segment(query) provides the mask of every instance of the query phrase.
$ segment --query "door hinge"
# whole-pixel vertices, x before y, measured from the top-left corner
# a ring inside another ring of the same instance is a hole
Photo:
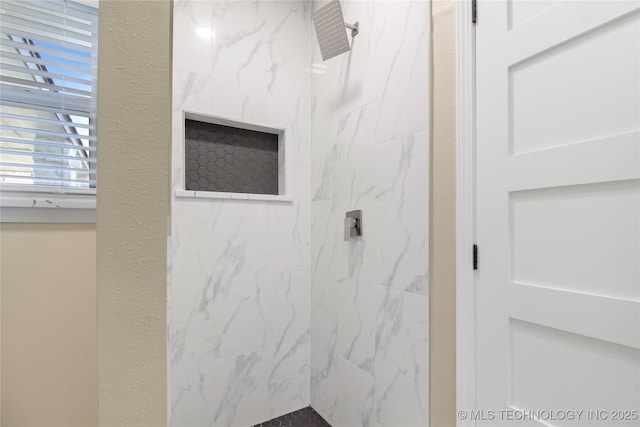
[[[472,22],[474,25],[477,24],[477,0],[472,0],[472,6],[471,4],[472,10]]]
[[[478,270],[478,247],[475,243],[473,246],[473,269],[474,271]]]

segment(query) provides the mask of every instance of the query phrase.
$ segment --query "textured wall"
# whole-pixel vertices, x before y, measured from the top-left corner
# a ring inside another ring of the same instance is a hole
[[[97,425],[97,386],[98,380],[96,352],[95,224],[16,224],[2,223],[0,227],[0,278],[2,298],[1,318],[2,354],[2,407],[0,424],[4,426],[67,426],[88,427]]]
[[[99,392],[99,425],[104,426],[164,426],[167,421],[166,364],[167,358],[166,316],[167,312],[167,238],[169,211],[169,161],[171,130],[171,1],[105,1],[100,3],[100,34],[98,118],[98,137],[100,141],[97,204],[97,288]]]
[[[312,84],[312,226],[311,235],[312,295],[312,369],[311,402],[313,407],[335,426],[428,426],[429,356],[429,147],[430,6],[429,2],[343,1],[346,22],[360,21],[360,34],[355,38],[350,52],[323,63],[312,32]],[[364,238],[343,242],[344,212],[356,208],[363,209]]]
[[[439,427],[456,426],[455,365],[456,361],[455,346],[455,221],[456,214],[455,201],[456,194],[455,135],[455,0],[438,0],[432,2],[432,61],[433,65],[432,116],[432,180],[431,219],[430,336],[430,425]]]
[[[170,377],[171,426],[247,426],[309,405],[309,302],[310,298],[309,257],[309,78],[308,67],[309,1],[225,1],[205,2],[184,0],[174,2],[173,115],[173,190],[181,190],[184,182],[182,110],[285,130],[286,194],[293,196],[293,202],[256,201],[173,198],[170,279],[171,356]]]

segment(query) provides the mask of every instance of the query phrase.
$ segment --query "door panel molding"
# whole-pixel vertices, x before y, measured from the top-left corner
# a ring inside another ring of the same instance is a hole
[[[471,0],[457,3],[456,136],[456,335],[456,357],[458,426],[486,425],[471,419],[469,411],[511,408],[529,409],[557,405],[559,409],[580,404],[610,402],[616,396],[596,387],[599,382],[578,375],[609,360],[627,361],[612,367],[610,378],[628,377],[629,360],[640,361],[640,290],[629,286],[638,276],[638,268],[627,269],[638,250],[621,232],[637,235],[639,226],[632,224],[630,211],[637,212],[640,199],[640,132],[636,121],[617,120],[630,110],[624,102],[638,98],[615,92],[621,114],[603,113],[609,127],[597,127],[591,113],[601,106],[593,100],[608,100],[590,84],[592,76],[610,77],[610,64],[632,64],[635,56],[621,55],[625,61],[608,60],[593,66],[581,46],[596,41],[593,51],[620,53],[626,40],[636,43],[627,30],[638,31],[640,9],[637,2],[558,2],[513,25],[513,13],[496,2],[479,1],[477,26],[473,26]],[[547,393],[535,375],[526,376],[528,363],[534,360],[523,350],[542,343],[552,349],[559,342],[566,353],[555,359],[542,350],[550,367],[565,368],[555,390],[574,381],[584,393]],[[526,78],[518,102],[548,106],[537,115],[526,109],[520,115],[539,127],[525,122],[528,140],[514,151],[511,131],[513,99],[509,98],[515,72]],[[610,82],[628,82],[629,93],[638,93],[628,73],[619,73]],[[585,349],[595,349],[583,363],[568,357]],[[473,270],[472,246],[479,243],[479,269]],[[637,389],[625,382],[624,397],[637,396]],[[586,120],[575,121],[573,116],[557,114],[555,110],[585,115]],[[556,76],[541,63],[573,74]],[[520,387],[522,402],[512,400],[514,384]],[[521,351],[516,359],[512,355],[514,338]],[[619,245],[623,255],[617,258],[613,244]],[[480,115],[476,110],[478,100],[485,103]],[[513,362],[521,363],[517,371],[508,371]],[[481,44],[492,47],[476,55]],[[528,74],[534,64],[539,75]],[[608,278],[598,268],[612,271]],[[547,136],[539,129],[557,132]],[[519,264],[514,265],[514,254],[519,255]],[[481,312],[479,307],[499,307]]]

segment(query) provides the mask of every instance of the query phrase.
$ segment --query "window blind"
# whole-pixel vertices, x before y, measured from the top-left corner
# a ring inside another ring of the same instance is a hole
[[[51,187],[96,188],[97,156],[96,119],[98,31],[98,9],[74,2],[62,0],[18,1],[2,0],[0,7],[0,183]]]

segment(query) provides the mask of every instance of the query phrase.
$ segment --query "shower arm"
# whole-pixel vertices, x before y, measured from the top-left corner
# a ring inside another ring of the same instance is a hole
[[[355,22],[355,24],[351,25],[352,24],[345,23],[345,27],[351,30],[351,36],[354,37],[358,35],[359,31],[359,22]]]

